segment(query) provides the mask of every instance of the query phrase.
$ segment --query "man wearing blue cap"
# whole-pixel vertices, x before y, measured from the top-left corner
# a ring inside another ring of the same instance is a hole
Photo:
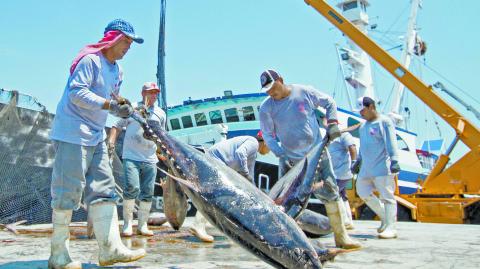
[[[302,160],[312,148],[321,141],[321,135],[315,112],[318,107],[326,109],[327,127],[327,134],[330,140],[340,136],[340,131],[338,127],[336,103],[331,97],[309,86],[296,84],[288,85],[284,84],[283,78],[274,70],[264,70],[260,77],[262,91],[270,95],[262,103],[260,107],[260,124],[264,139],[270,149],[279,159],[279,177],[283,176],[292,166]],[[350,238],[345,229],[342,214],[342,201],[338,191],[328,151],[326,151],[321,160],[322,165],[323,183],[320,187],[315,189],[314,195],[323,201],[334,233],[337,247],[351,249],[361,247],[359,243]]]
[[[397,232],[395,227],[397,211],[397,203],[394,195],[395,187],[395,174],[401,170],[398,161],[398,153],[395,128],[391,119],[378,113],[376,109],[375,101],[369,97],[363,97],[358,100],[358,104],[361,109],[360,114],[366,121],[362,123],[359,129],[360,139],[360,147],[358,159],[352,164],[352,172],[358,173],[356,184],[356,190],[361,199],[378,215],[381,220],[381,225],[377,230],[380,238],[387,239],[397,238]],[[374,193],[375,189],[380,195],[380,200]]]
[[[126,21],[117,19],[107,25],[103,37],[98,43],[85,46],[74,60],[70,70],[70,74],[62,97],[58,105],[50,137],[54,141],[56,152],[51,182],[53,231],[51,243],[51,254],[48,264],[48,268],[81,268],[81,262],[72,261],[69,254],[69,227],[73,210],[77,210],[80,206],[83,192],[85,191],[84,202],[88,206],[99,248],[99,262],[102,267],[119,262],[129,262],[137,260],[147,255],[143,249],[131,250],[124,246],[120,238],[116,205],[118,199],[115,189],[115,184],[105,142],[106,134],[104,130],[108,113],[123,118],[129,117],[133,110],[129,102],[118,95],[122,79],[122,71],[117,61],[123,58],[128,51],[132,42],[142,43],[143,39],[136,35],[132,26]]]

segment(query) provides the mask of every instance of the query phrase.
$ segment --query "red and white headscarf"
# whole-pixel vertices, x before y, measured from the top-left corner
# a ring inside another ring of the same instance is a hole
[[[121,32],[121,31],[113,30],[115,31],[110,31],[106,32],[104,36],[98,43],[92,44],[87,45],[83,48],[80,51],[73,61],[73,62],[70,68],[70,74],[74,74],[73,73],[76,67],[79,62],[85,55],[97,53],[97,52],[102,50],[102,49],[111,47],[112,46],[121,39],[121,37],[125,35]]]

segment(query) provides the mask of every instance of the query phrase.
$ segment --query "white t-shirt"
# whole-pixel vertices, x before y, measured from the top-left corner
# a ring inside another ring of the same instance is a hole
[[[350,170],[351,162],[351,157],[348,148],[353,145],[355,145],[353,138],[351,134],[347,132],[348,133],[342,133],[340,137],[335,138],[329,145],[328,148],[330,154],[333,167],[335,175],[336,175],[336,179],[351,179],[353,176]]]
[[[114,124],[114,127],[121,129],[126,128],[125,139],[124,137],[123,148],[122,158],[136,161],[152,163],[157,163],[158,161],[156,154],[156,144],[152,141],[148,140],[143,137],[143,130],[138,122],[130,118],[125,119],[121,119]],[[165,130],[166,116],[165,111],[155,106],[153,106],[147,109],[148,115],[147,120],[158,122],[161,127]],[[133,103],[134,108],[143,103]]]

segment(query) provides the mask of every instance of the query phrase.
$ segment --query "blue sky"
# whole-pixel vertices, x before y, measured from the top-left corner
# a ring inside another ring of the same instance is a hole
[[[178,104],[190,97],[195,99],[222,95],[224,90],[233,90],[235,94],[255,92],[259,89],[259,73],[266,68],[275,68],[281,72],[287,83],[300,83],[312,85],[328,93],[337,95],[340,106],[347,107],[338,77],[338,65],[333,43],[344,43],[342,36],[320,15],[301,0],[209,0],[201,1],[167,0],[166,49],[166,76],[168,104]],[[0,1],[0,88],[14,89],[34,96],[53,113],[63,91],[71,61],[83,45],[99,40],[107,23],[116,18],[124,18],[133,24],[137,33],[146,39],[143,45],[134,45],[121,63],[125,74],[125,79],[121,93],[132,101],[138,98],[141,85],[146,81],[154,81],[156,72],[159,14],[159,2],[151,0],[137,1],[86,0],[80,1],[54,0],[44,1],[26,0]],[[427,64],[469,93],[476,100],[480,100],[476,71],[480,60],[477,13],[480,8],[480,1],[472,0],[459,1],[441,0],[425,0],[418,17],[422,38],[428,42]],[[372,0],[369,11],[372,23],[378,24],[378,31],[390,30],[399,32],[405,30],[409,9],[409,0],[384,1]],[[414,103],[410,109],[419,115],[410,126],[423,138],[432,138],[437,135],[434,127],[426,127],[425,120],[432,124],[435,117],[422,106],[409,97]],[[377,94],[386,99],[393,82],[389,74],[374,64],[375,77],[378,81]],[[440,80],[478,109],[479,104],[459,91],[429,70],[422,70],[421,77],[428,85]],[[442,135],[452,138],[452,130],[441,123]],[[398,39],[384,44],[387,48],[402,43]],[[463,108],[446,96],[447,101],[463,112]],[[466,111],[465,115],[479,126],[479,121]],[[384,34],[372,33],[378,38]],[[391,51],[395,55],[399,55],[399,51]]]

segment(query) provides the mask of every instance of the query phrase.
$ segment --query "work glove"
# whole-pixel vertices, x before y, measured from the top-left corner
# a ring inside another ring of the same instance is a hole
[[[115,116],[122,118],[127,118],[133,113],[133,109],[129,101],[125,99],[123,99],[119,101],[115,100],[111,100],[109,104],[109,113],[110,113]]]
[[[394,160],[392,160],[391,163],[390,168],[390,172],[393,174],[398,173],[400,171],[400,167],[398,163],[398,161]]]
[[[285,160],[284,163],[284,164],[287,169],[288,170],[292,169],[294,165],[294,164],[293,162],[289,160]]]
[[[340,137],[341,133],[340,131],[337,123],[330,123],[327,128],[327,135],[330,141],[334,140],[335,138]]]
[[[115,152],[115,143],[108,142],[107,144],[108,154],[109,158],[112,159]]]
[[[361,160],[352,160],[351,168],[350,169],[353,174],[358,174],[360,170],[361,162]]]
[[[143,134],[143,138],[147,140],[152,140],[154,136],[153,130],[151,133],[151,129],[146,129],[148,130],[144,130]]]

